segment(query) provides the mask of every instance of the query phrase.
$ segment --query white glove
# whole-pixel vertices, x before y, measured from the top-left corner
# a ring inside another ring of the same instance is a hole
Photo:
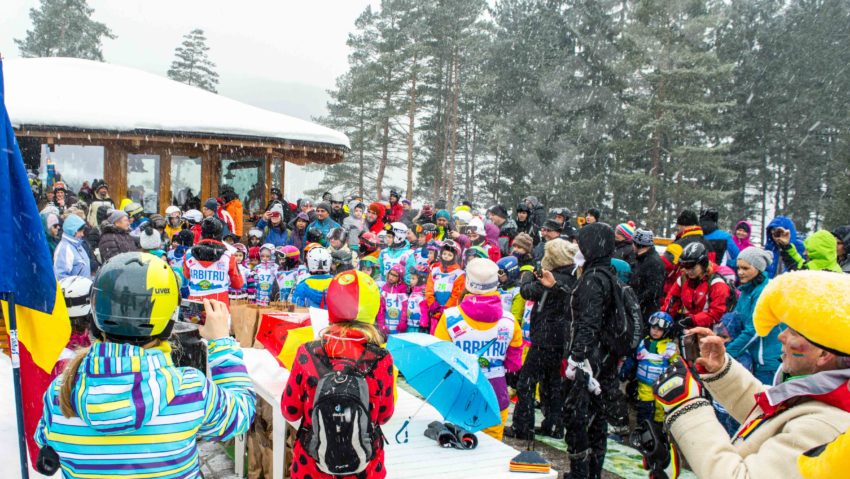
[[[588,376],[593,377],[592,369],[588,360],[586,359],[580,363],[576,362],[572,357],[569,357],[567,363],[567,367],[565,371],[565,377],[571,380],[575,380],[575,373],[576,369],[580,369],[587,373]]]

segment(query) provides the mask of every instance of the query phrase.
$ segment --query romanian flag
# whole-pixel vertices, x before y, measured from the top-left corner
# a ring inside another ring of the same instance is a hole
[[[23,161],[5,105],[5,95],[3,87],[2,60],[0,60],[0,170],[0,218],[4,218],[4,227],[0,229],[0,293],[14,293],[16,308],[17,336],[19,344],[24,424],[30,459],[33,464],[38,452],[33,436],[43,409],[43,396],[51,380],[51,373],[70,336],[71,326],[63,296],[54,275],[52,259]],[[2,301],[3,316],[10,334],[16,334],[9,327],[9,302]]]

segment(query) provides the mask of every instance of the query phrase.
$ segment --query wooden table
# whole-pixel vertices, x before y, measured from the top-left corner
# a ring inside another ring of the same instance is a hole
[[[408,427],[409,443],[397,444],[394,437],[405,420],[422,404],[420,399],[399,387],[394,417],[382,429],[390,443],[385,448],[385,458],[388,478],[392,478],[489,479],[514,479],[557,478],[557,472],[553,470],[548,475],[509,472],[509,462],[519,451],[482,433],[477,433],[479,444],[475,450],[444,449],[437,446],[436,442],[423,436],[429,422],[442,419],[441,415],[427,403]],[[283,471],[283,453],[286,437],[285,421],[280,410],[280,399],[290,372],[279,366],[276,360],[265,350],[243,349],[246,366],[258,396],[272,405],[273,413],[273,479],[281,479],[288,476],[288,471]],[[236,472],[240,475],[244,471],[244,436],[236,443]]]

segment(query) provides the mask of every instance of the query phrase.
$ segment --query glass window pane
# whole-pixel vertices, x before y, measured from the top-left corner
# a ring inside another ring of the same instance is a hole
[[[270,181],[271,187],[281,188],[282,190],[282,186],[280,183],[280,176],[282,167],[283,159],[279,157],[274,157],[272,161],[271,168],[271,176]]]
[[[159,198],[160,170],[160,156],[157,154],[128,154],[127,183],[127,198],[142,205],[145,213],[157,213],[159,209],[158,198]]]
[[[184,211],[190,209],[200,209],[201,171],[201,158],[176,155],[172,156],[171,171],[171,199],[170,204],[181,207]]]
[[[65,182],[67,188],[76,195],[84,182],[88,182],[89,186],[97,179],[103,179],[105,150],[103,146],[55,145],[55,151],[51,152],[45,143],[41,148],[41,170],[46,176],[48,160],[53,164],[54,172],[54,181],[60,179]],[[47,177],[46,186],[51,186],[51,179]]]
[[[222,159],[220,180],[222,185],[226,184],[232,185],[243,204],[243,208],[246,214],[256,211],[260,211],[264,208],[265,180],[264,157],[244,157],[236,159]]]

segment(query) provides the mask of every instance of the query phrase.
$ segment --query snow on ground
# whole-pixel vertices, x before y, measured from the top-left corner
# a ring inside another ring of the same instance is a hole
[[[27,125],[50,126],[124,132],[149,130],[282,139],[350,147],[349,139],[344,134],[314,123],[256,107],[140,70],[94,61],[66,58],[18,58],[4,60],[5,100],[13,126]]]

